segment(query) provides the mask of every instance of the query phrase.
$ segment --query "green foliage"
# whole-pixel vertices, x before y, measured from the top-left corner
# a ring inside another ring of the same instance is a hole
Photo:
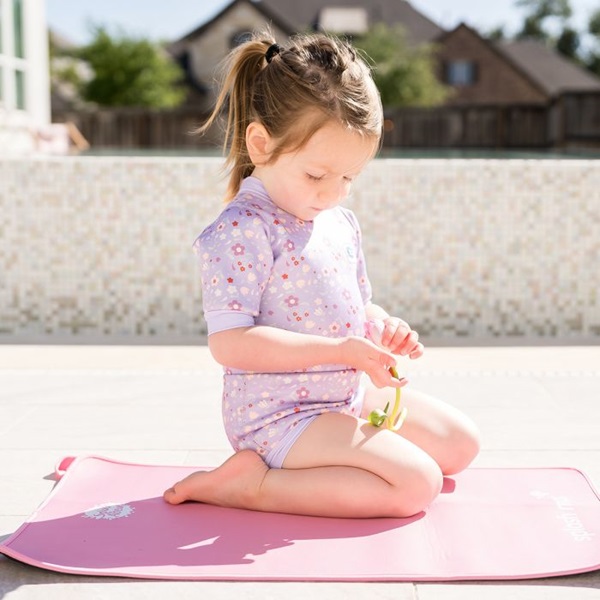
[[[520,31],[517,35],[517,37],[523,39],[528,38],[532,38],[540,40],[547,41],[550,35],[545,30],[540,19],[535,16],[529,15],[531,16],[526,17]]]
[[[566,27],[566,22],[572,15],[572,9],[570,5],[570,0],[516,0],[516,6],[521,7],[526,9],[528,13],[525,19],[521,30],[517,35],[518,38],[533,38],[548,42],[552,40],[544,25],[548,18],[555,18],[561,21],[563,29]]]
[[[569,20],[572,15],[570,0],[516,0],[514,5],[527,9],[528,13],[525,17],[522,27],[516,37],[521,39],[526,38],[533,38],[543,41],[555,49],[564,56],[582,65],[595,74],[600,76],[600,9],[591,15],[586,32],[581,33],[570,26]],[[559,28],[558,34],[553,36],[548,31],[546,21],[553,18],[558,20]],[[589,34],[589,43],[581,44],[582,35]]]
[[[450,93],[448,88],[441,84],[436,76],[435,67],[434,49],[430,46],[413,47],[408,45],[404,29],[398,26],[390,27],[384,24],[376,24],[364,35],[353,40],[354,45],[365,53],[374,66],[374,79],[378,87],[385,107],[415,106],[431,106],[443,103]]]
[[[501,41],[506,39],[506,34],[503,26],[497,26],[488,32],[485,36],[486,38],[496,42]]]
[[[599,77],[600,77],[600,52],[598,53],[592,53],[588,58],[586,62],[586,66],[588,69],[590,71]]]
[[[161,46],[145,39],[136,39],[121,32],[112,37],[104,26],[95,26],[93,42],[78,51],[77,56],[88,63],[93,71],[93,76],[89,81],[82,83],[81,93],[85,100],[103,106],[139,106],[155,108],[168,108],[177,106],[184,100],[185,92],[177,86],[183,75],[180,68],[171,60]]]
[[[580,44],[580,36],[573,28],[566,26],[565,27],[556,41],[556,49],[563,55],[573,60],[578,61],[578,52]]]
[[[594,39],[595,43],[591,50],[589,52],[585,59],[585,63],[588,69],[593,73],[600,76],[600,9],[591,15],[588,26],[588,31]]]
[[[600,39],[600,9],[591,15],[590,20],[588,26],[588,32]]]
[[[530,16],[540,22],[549,17],[556,17],[565,20],[572,16],[572,9],[569,0],[517,0],[516,5],[528,9]]]

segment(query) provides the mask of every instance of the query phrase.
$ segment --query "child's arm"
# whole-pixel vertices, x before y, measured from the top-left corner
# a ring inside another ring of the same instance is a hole
[[[323,364],[336,364],[345,365],[366,372],[377,387],[400,387],[400,382],[391,376],[388,370],[388,366],[395,366],[396,360],[389,351],[378,347],[367,339],[355,336],[340,338],[329,338],[317,335],[298,333],[267,326],[254,326],[230,329],[211,334],[208,339],[208,345],[215,360],[225,366],[255,372],[287,372],[300,370]]]
[[[379,320],[383,322],[384,327],[381,339],[381,345],[392,353],[407,356],[412,359],[419,358],[423,353],[424,349],[422,344],[418,340],[418,336],[417,332],[412,330],[406,322],[396,317],[392,317],[381,307],[373,303],[367,303],[366,309],[367,320]]]

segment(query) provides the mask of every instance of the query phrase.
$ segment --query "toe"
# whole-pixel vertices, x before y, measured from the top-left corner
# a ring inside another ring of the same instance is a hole
[[[178,488],[180,487],[179,484],[174,484],[176,485],[168,489],[164,492],[163,497],[165,501],[171,504],[179,504],[185,501],[187,499],[183,495]]]

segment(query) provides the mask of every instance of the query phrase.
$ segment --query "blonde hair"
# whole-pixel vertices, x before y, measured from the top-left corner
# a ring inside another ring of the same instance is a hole
[[[284,49],[274,45],[275,40],[270,32],[263,32],[234,49],[227,58],[221,88],[213,111],[206,122],[197,131],[202,134],[225,112],[227,116],[224,145],[227,153],[226,166],[230,173],[226,199],[230,200],[237,194],[242,180],[251,174],[254,168],[246,146],[246,129],[252,121],[260,122],[278,144],[268,160],[273,161],[284,152],[301,148],[317,130],[333,119],[356,132],[380,140],[383,120],[380,98],[367,64],[348,43],[327,35],[295,35]]]

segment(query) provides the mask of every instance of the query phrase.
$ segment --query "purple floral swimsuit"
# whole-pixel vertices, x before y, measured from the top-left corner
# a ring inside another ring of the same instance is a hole
[[[322,212],[312,221],[303,221],[280,209],[271,201],[259,179],[250,177],[243,181],[239,193],[214,222],[203,231],[194,244],[201,268],[204,312],[209,335],[231,328],[261,325],[336,338],[352,335],[365,336],[365,305],[371,298],[371,287],[366,274],[359,227],[352,211],[339,207]],[[228,368],[224,369],[223,416],[226,433],[235,451],[250,448],[260,454],[268,465],[280,468],[290,447],[312,420],[321,414],[331,411],[360,415],[362,401],[359,372],[345,365],[327,364],[287,373],[257,373]]]

